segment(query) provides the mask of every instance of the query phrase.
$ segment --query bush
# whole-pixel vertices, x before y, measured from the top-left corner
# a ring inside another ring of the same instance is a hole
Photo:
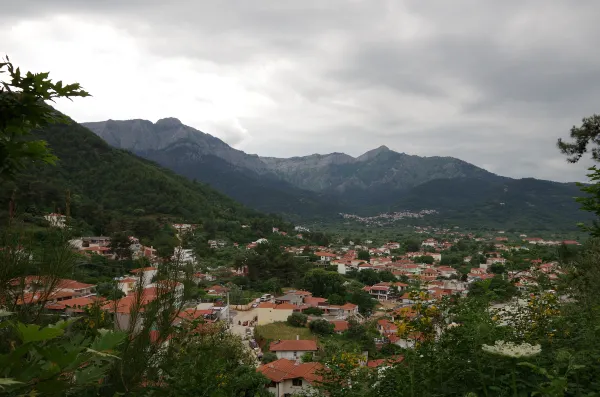
[[[271,352],[268,352],[264,354],[261,360],[262,364],[266,364],[277,360],[277,357],[275,353]]]
[[[313,361],[313,352],[305,352],[301,357],[302,364],[303,363],[308,363]]]
[[[335,326],[331,323],[323,319],[318,319],[320,320],[316,320],[309,323],[309,327],[311,331],[312,332],[316,334],[323,335],[328,335],[333,334]]]
[[[294,313],[288,317],[287,322],[290,326],[297,327],[305,327],[307,322],[308,317],[306,315],[299,313]]]
[[[309,315],[322,316],[324,312],[322,309],[314,307],[310,307],[310,308],[304,310],[303,313],[307,315]]]

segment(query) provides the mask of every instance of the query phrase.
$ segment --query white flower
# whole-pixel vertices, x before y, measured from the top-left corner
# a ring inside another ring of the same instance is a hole
[[[511,342],[500,341],[496,341],[493,346],[487,345],[482,346],[483,351],[493,354],[517,358],[524,357],[529,357],[537,355],[541,352],[541,345],[532,345],[528,343],[518,344]]]

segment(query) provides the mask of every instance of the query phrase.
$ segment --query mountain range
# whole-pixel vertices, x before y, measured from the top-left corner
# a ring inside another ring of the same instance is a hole
[[[587,219],[572,198],[581,194],[576,184],[544,181],[531,178],[513,179],[494,174],[474,165],[453,157],[424,157],[395,152],[384,146],[369,151],[356,158],[343,153],[319,154],[288,158],[261,157],[232,148],[220,139],[185,125],[175,118],[166,118],[153,123],[146,120],[103,121],[82,124],[114,147],[128,150],[139,156],[156,162],[190,179],[206,183],[243,204],[261,211],[281,214],[290,218],[311,219],[327,217],[334,218],[340,212],[350,212],[362,215],[371,215],[381,212],[408,210],[435,209],[440,213],[434,221],[445,221],[466,226],[517,227],[527,230],[536,229],[573,228],[576,222]]]
[[[152,162],[136,156],[129,152],[112,147],[86,128],[74,122],[68,124],[56,124],[34,132],[33,138],[44,140],[59,160],[55,166],[45,165],[32,165],[25,169],[12,181],[0,181],[0,219],[8,216],[9,201],[13,198],[18,213],[30,218],[53,212],[66,213],[69,200],[69,211],[73,219],[81,223],[81,228],[89,233],[108,234],[115,231],[134,230],[137,235],[151,234],[149,228],[163,225],[166,221],[211,224],[211,229],[228,230],[230,237],[236,229],[241,240],[252,237],[251,232],[262,231],[265,235],[273,226],[286,227],[290,225],[278,216],[268,216],[240,204],[229,197],[204,184],[192,181]],[[252,225],[250,229],[241,229],[240,224]]]

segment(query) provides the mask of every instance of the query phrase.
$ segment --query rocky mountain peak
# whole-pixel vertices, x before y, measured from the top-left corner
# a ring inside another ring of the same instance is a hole
[[[371,150],[358,157],[357,158],[358,161],[367,161],[372,159],[383,153],[390,152],[392,151],[387,147],[387,146],[383,145],[379,147]]]
[[[163,128],[176,128],[184,125],[182,123],[179,119],[170,117],[169,118],[165,118],[158,120],[155,124],[155,126]]]

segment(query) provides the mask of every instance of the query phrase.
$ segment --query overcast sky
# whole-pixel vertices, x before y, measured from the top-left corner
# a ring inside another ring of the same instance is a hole
[[[504,176],[533,177],[563,181],[584,180],[586,164],[568,165],[555,146],[558,137],[566,137],[571,127],[600,109],[600,22],[600,0],[504,0],[380,0],[239,0],[182,1],[134,0],[7,0],[0,3],[0,53],[8,54],[14,63],[30,71],[50,71],[53,78],[79,82],[94,96],[58,106],[79,122],[139,118],[153,121],[173,116],[246,152],[279,157],[335,152],[357,155],[381,145],[409,154],[454,156]]]

